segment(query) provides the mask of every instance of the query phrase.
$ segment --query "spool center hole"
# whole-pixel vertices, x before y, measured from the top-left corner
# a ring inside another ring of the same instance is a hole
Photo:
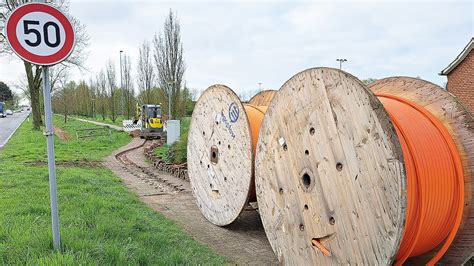
[[[302,177],[302,182],[305,187],[305,188],[309,188],[311,184],[312,181],[310,175],[307,173],[305,173]]]
[[[213,164],[217,164],[218,162],[218,157],[219,152],[217,147],[216,146],[212,146],[214,147],[211,147],[210,154],[211,159],[210,159]]]

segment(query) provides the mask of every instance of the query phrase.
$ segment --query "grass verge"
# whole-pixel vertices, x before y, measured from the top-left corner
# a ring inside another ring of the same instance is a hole
[[[155,155],[159,156],[160,158],[166,162],[171,163],[171,160],[169,158],[169,146],[165,144],[166,145],[156,147],[154,150]]]
[[[154,150],[155,154],[159,156],[165,161],[170,163],[181,164],[187,161],[187,144],[188,134],[190,122],[191,117],[186,117],[181,120],[180,131],[180,139],[170,146],[165,145],[158,147]]]
[[[205,246],[198,243],[179,229],[176,225],[140,202],[136,195],[126,189],[119,178],[105,167],[57,167],[59,208],[62,243],[62,253],[53,252],[50,220],[48,174],[47,166],[29,166],[28,161],[46,161],[46,143],[41,131],[33,131],[30,123],[24,123],[5,147],[0,152],[0,264],[57,265],[97,265],[104,264],[108,265],[191,264],[224,264],[226,260]],[[113,132],[111,140],[107,136],[94,139],[62,141],[55,137],[56,160],[100,160],[130,140],[125,133]],[[69,120],[65,125],[60,117],[55,117],[55,126],[61,127],[73,137],[75,129],[93,126],[76,120]]]

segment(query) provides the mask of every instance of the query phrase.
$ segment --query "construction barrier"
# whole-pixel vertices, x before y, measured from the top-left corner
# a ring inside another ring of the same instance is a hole
[[[142,121],[140,120],[135,124],[134,125],[133,120],[124,120],[122,121],[123,129],[126,132],[130,132],[136,130],[141,130],[142,126]]]

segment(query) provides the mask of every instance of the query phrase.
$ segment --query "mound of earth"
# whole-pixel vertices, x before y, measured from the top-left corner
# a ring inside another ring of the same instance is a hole
[[[66,132],[62,129],[58,127],[54,127],[54,134],[60,139],[64,141],[67,141],[71,139],[71,138],[67,132]]]
[[[64,160],[56,161],[56,165],[58,166],[69,167],[98,167],[102,166],[102,162],[100,161],[96,161],[84,159],[80,159],[82,160]],[[37,160],[39,161],[35,161],[25,162],[25,165],[30,166],[45,166],[47,165],[47,161]]]

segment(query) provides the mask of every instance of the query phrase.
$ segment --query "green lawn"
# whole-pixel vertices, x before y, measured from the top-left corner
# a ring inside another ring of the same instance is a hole
[[[218,255],[207,247],[200,244],[184,233],[173,223],[146,206],[122,184],[121,180],[105,167],[57,167],[59,207],[62,243],[62,253],[53,252],[52,247],[49,200],[48,174],[46,166],[29,166],[31,161],[46,161],[46,148],[45,139],[41,131],[33,131],[30,123],[24,123],[0,153],[0,264],[15,265],[19,264],[38,265],[50,264],[59,265],[81,264],[86,265],[144,265],[157,264],[161,265],[180,264],[225,264],[226,259]],[[67,142],[55,139],[57,160],[99,160],[129,141],[129,137],[124,133],[114,132],[111,140],[107,137],[91,140],[77,140],[73,138]],[[55,125],[65,129],[72,137],[75,129],[85,127],[90,128],[92,125],[73,120],[64,125],[60,117],[55,117]]]

